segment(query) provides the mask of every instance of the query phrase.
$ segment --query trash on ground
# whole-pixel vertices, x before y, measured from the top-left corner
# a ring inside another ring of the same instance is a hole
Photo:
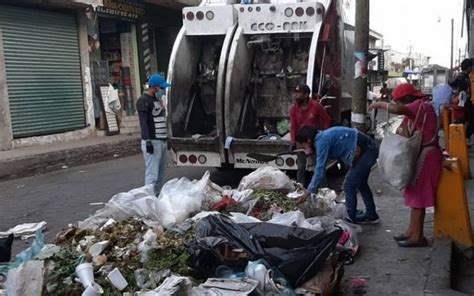
[[[226,295],[234,296],[253,295],[295,295],[295,291],[326,295],[338,291],[345,263],[352,259],[359,247],[357,233],[361,231],[361,227],[342,221],[348,217],[345,205],[339,202],[334,190],[322,189],[303,204],[297,204],[296,200],[286,194],[300,188],[282,172],[272,167],[266,167],[257,170],[243,178],[238,188],[220,187],[210,181],[208,172],[199,180],[191,181],[185,178],[169,180],[157,198],[150,185],[114,195],[104,206],[87,219],[67,226],[56,235],[54,244],[44,245],[42,232],[38,231],[31,247],[18,255],[16,262],[0,266],[0,273],[27,268],[33,262],[40,262],[44,265],[41,279],[43,288],[36,288],[44,295]]]

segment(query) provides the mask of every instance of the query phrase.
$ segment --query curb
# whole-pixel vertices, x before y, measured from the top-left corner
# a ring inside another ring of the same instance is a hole
[[[43,153],[29,156],[7,159],[0,162],[0,181],[30,176],[62,169],[63,166],[72,167],[96,162],[109,160],[120,157],[124,157],[134,155],[141,152],[140,144],[141,140],[138,138],[125,139],[118,141],[98,144]]]
[[[451,269],[452,263],[453,241],[450,239],[434,240],[432,249],[427,257],[429,261],[425,284],[424,293],[425,296],[461,296],[466,294],[451,289],[452,267]]]

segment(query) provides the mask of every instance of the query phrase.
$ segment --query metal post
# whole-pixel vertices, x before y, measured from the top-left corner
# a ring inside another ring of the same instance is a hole
[[[354,79],[352,95],[352,111],[351,118],[352,126],[363,132],[367,131],[366,130],[367,96],[367,61],[369,38],[369,0],[357,0],[356,3],[355,39],[355,49],[356,63],[355,68],[356,75]]]
[[[451,49],[450,66],[451,71],[453,68],[453,63],[454,47],[454,19],[451,19]]]

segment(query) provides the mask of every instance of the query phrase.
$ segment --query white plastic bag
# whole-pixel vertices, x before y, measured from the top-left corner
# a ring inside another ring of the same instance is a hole
[[[274,213],[272,219],[267,222],[270,223],[282,225],[291,227],[292,226],[308,229],[315,231],[322,231],[323,229],[320,223],[311,223],[311,220],[305,218],[304,214],[300,211],[291,211],[282,214],[278,213]]]
[[[23,263],[17,268],[12,269],[8,272],[6,285],[7,291],[7,295],[16,296],[26,295],[33,296],[41,296],[43,288],[44,274],[44,261],[31,260]]]
[[[238,190],[241,191],[248,189],[286,189],[290,191],[294,191],[295,189],[293,182],[290,179],[285,173],[278,169],[270,166],[265,166],[258,169],[248,175],[243,177],[238,187]]]
[[[403,189],[412,181],[416,166],[416,163],[420,149],[422,137],[420,132],[415,132],[412,137],[408,138],[397,134],[391,133],[385,134],[380,147],[380,151],[378,160],[378,164],[384,180],[396,188]]]
[[[186,178],[174,179],[167,182],[163,187],[157,201],[157,213],[159,213],[159,220],[164,227],[169,227],[175,224],[183,222],[187,218],[194,212],[200,211],[205,189],[209,181],[210,174],[207,170],[203,177],[198,182],[194,183]]]
[[[128,192],[119,193],[113,196],[107,204],[101,209],[97,210],[95,214],[83,221],[78,222],[79,228],[85,228],[96,229],[100,227],[111,218],[120,221],[135,216],[137,216],[151,220],[158,221],[160,216],[157,207],[157,199],[154,195],[154,190],[152,185],[146,186],[131,190]]]
[[[120,111],[121,107],[120,98],[119,100],[118,90],[114,88],[111,84],[109,84],[108,91],[107,104],[105,108],[106,110],[104,111],[109,112],[116,113],[116,114]]]

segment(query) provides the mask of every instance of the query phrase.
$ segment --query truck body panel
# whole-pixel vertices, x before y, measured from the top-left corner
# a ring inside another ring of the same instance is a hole
[[[343,81],[353,77],[353,65],[352,48],[344,43],[350,42],[343,25],[347,12],[340,1],[324,1],[269,0],[254,4],[230,4],[241,1],[203,1],[199,7],[190,7],[183,9],[184,25],[177,38],[173,50],[168,77],[173,86],[167,91],[170,143],[178,166],[215,166],[228,165],[238,168],[257,168],[266,164],[288,170],[296,170],[296,155],[283,155],[274,161],[266,163],[247,157],[248,153],[276,154],[288,151],[290,146],[289,129],[289,109],[292,103],[291,90],[301,83],[306,83],[314,92],[333,98],[325,102],[328,112],[336,123],[340,123],[345,115],[350,120],[351,99]],[[313,164],[309,162],[308,169],[312,169]],[[343,64],[345,57],[350,61]]]

